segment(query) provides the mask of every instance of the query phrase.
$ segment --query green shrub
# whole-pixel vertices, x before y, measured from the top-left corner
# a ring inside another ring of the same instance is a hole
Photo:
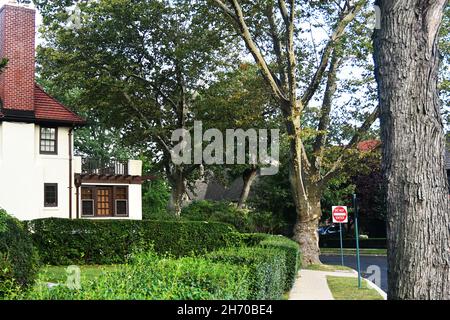
[[[156,252],[163,254],[168,253],[175,256],[181,256],[193,254],[200,254],[224,247],[239,245],[242,241],[239,235],[233,227],[225,224],[219,223],[181,221],[155,221],[145,220],[139,221],[125,220],[75,220],[52,218],[28,221],[28,228],[33,231],[33,241],[39,251],[42,261],[47,264],[58,265],[81,264],[107,264],[124,263],[135,247],[144,250],[153,246]]]
[[[282,250],[276,249],[257,247],[249,248],[245,247],[233,248],[223,249],[207,254],[206,257],[214,262],[227,263],[240,266],[248,266],[250,273],[250,291],[251,289],[250,299],[260,300],[281,299],[284,292],[286,272],[286,258],[285,254]]]
[[[71,290],[63,285],[50,289],[45,286],[37,286],[23,297],[27,299],[65,299],[88,300],[92,299],[105,300],[127,299],[140,300],[176,300],[249,299],[249,269],[244,266],[216,263],[201,258],[161,259],[152,253],[141,253],[133,256],[129,264],[124,265],[116,272],[106,272],[93,281],[87,281],[81,284],[81,290]]]
[[[142,194],[143,218],[151,220],[160,219],[176,219],[175,215],[169,213],[167,209],[167,204],[170,199],[170,187],[167,182],[161,179],[156,180],[147,181],[143,184],[142,189]]]
[[[18,287],[26,287],[33,283],[35,278],[38,267],[38,257],[37,252],[33,246],[32,239],[20,221],[7,214],[3,209],[0,209],[0,298]]]
[[[240,235],[243,243],[244,245],[252,247],[253,246],[259,245],[263,240],[265,240],[271,236],[269,234],[261,233],[241,233]]]
[[[291,289],[295,281],[297,273],[301,266],[301,262],[300,249],[298,243],[287,238],[282,236],[269,236],[260,242],[259,245],[266,248],[271,248],[278,249],[284,251],[286,258],[286,279],[285,283],[284,290],[287,291]]]
[[[254,230],[251,224],[248,210],[242,210],[237,208],[235,204],[222,201],[210,201],[202,200],[192,202],[191,204],[183,208],[181,215],[182,219],[193,221],[212,221],[226,223],[233,225],[239,232],[253,232]]]
[[[258,233],[275,234],[284,233],[287,227],[287,224],[279,214],[274,214],[273,212],[253,210],[249,213],[250,223],[252,231]]]

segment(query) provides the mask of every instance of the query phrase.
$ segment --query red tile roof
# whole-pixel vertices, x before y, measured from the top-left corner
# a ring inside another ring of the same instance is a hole
[[[372,151],[379,147],[381,145],[381,141],[377,140],[366,140],[358,143],[357,148],[360,152],[363,152]]]
[[[35,84],[34,97],[34,104],[35,116],[37,120],[44,120],[49,121],[64,122],[76,124],[84,124],[85,120],[80,117],[73,112],[55,99],[46,93],[39,85]]]

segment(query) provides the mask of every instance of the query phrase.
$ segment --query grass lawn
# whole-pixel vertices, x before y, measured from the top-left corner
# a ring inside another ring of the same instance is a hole
[[[360,254],[363,255],[387,255],[387,249],[360,249]],[[331,254],[335,255],[336,254],[340,254],[340,248],[321,248],[320,251],[321,254]],[[343,249],[344,255],[356,255],[356,249],[350,248],[345,248]]]
[[[332,271],[330,272],[339,271],[351,271],[352,269],[348,267],[344,266],[336,265],[316,264],[313,264],[306,267],[307,270],[324,271]]]
[[[357,278],[341,277],[327,276],[328,285],[332,293],[333,297],[337,300],[383,300],[383,298],[377,291],[373,289],[368,287],[366,280],[363,279],[361,289],[358,288],[358,282]]]
[[[45,282],[58,283],[65,283],[67,279],[67,274],[66,270],[67,266],[46,266],[41,269],[39,275],[41,280]],[[80,267],[81,275],[81,281],[91,280],[96,278],[100,275],[105,271],[112,271],[116,270],[121,266],[115,265],[84,265]]]

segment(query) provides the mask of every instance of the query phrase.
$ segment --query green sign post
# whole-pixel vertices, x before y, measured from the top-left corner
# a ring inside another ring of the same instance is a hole
[[[342,223],[338,224],[340,225],[340,245],[341,251],[340,249],[341,255],[341,265],[344,266],[344,261],[343,246],[343,242],[342,227]]]
[[[355,227],[356,247],[357,264],[358,280],[358,288],[361,288],[361,279],[360,260],[359,243],[359,239],[358,220],[358,213],[357,202],[357,198],[356,194],[353,194],[353,205],[354,211]]]

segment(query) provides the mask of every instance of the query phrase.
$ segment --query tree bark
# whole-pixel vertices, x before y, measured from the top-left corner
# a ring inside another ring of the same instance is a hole
[[[243,177],[243,187],[240,196],[238,204],[238,208],[242,209],[245,205],[249,195],[251,187],[257,175],[257,168],[255,167],[251,167],[253,168],[246,169],[243,174],[242,179]]]
[[[186,190],[186,179],[184,178],[184,174],[182,170],[177,168],[172,175],[171,179],[169,179],[171,186],[171,196],[169,204],[169,210],[175,214],[175,216],[180,217],[181,215],[181,210],[184,204],[187,197]]]
[[[374,41],[376,76],[379,88],[380,115],[383,147],[383,174],[386,185],[386,195],[388,238],[388,299],[450,299],[450,211],[447,184],[444,167],[444,153],[445,143],[437,88],[439,59],[437,44],[438,32],[446,0],[379,0],[376,4],[381,8],[381,29],[375,32]]]
[[[297,138],[301,131],[300,122],[300,118],[290,115],[285,115],[286,121],[287,132],[290,139],[290,150],[289,177],[293,199],[295,204],[297,219],[294,229],[294,239],[299,243],[302,254],[302,265],[320,264],[319,255],[320,251],[319,246],[319,240],[317,230],[319,220],[321,216],[320,194],[319,183],[316,184],[310,171],[311,168],[304,153],[303,146],[301,140]]]
[[[316,192],[310,189],[307,189],[308,195],[308,201],[303,203],[299,210],[297,210],[297,221],[294,227],[294,240],[300,243],[302,259],[302,265],[305,266],[312,264],[321,264],[319,257],[320,253],[319,244],[319,236],[317,230],[322,211],[321,210],[320,195]]]

